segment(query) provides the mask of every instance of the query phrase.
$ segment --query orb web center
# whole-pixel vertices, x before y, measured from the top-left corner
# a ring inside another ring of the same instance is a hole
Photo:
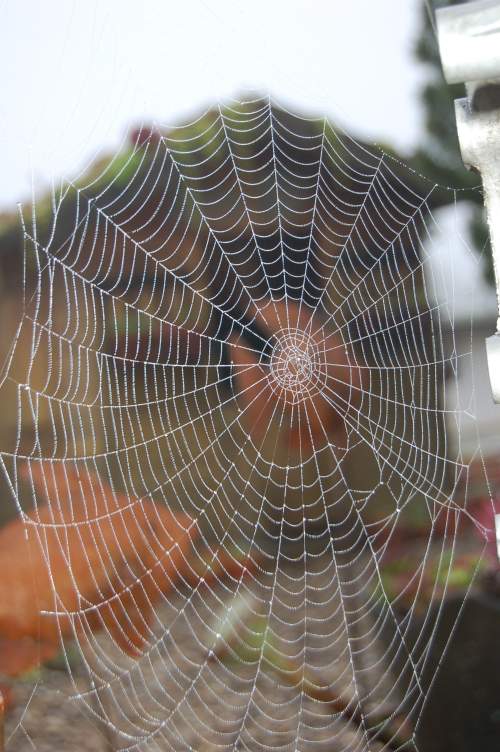
[[[307,333],[297,329],[289,329],[278,332],[275,336],[270,365],[271,381],[274,388],[281,391],[286,401],[297,402],[303,399],[316,389],[319,363],[319,351],[314,339]]]

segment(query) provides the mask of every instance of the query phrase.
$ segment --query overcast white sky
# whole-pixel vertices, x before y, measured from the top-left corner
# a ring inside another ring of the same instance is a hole
[[[238,93],[245,87],[260,87],[291,103],[336,117],[359,134],[407,148],[418,141],[421,131],[421,115],[415,94],[421,73],[410,54],[419,25],[419,0],[194,0],[43,0],[4,0],[0,5],[2,91],[0,110],[2,165],[0,181],[0,208],[29,196],[32,171],[39,187],[51,176],[71,175],[102,147],[118,143],[129,123],[151,118],[171,123],[218,97]]]

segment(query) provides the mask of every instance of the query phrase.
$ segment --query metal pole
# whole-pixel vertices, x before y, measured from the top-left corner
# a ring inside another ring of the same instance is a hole
[[[455,102],[458,135],[463,161],[468,168],[477,170],[482,176],[491,241],[497,294],[498,312],[496,333],[486,340],[489,374],[494,401],[500,404],[500,0],[474,0],[474,2],[438,9],[436,13],[436,19],[440,51],[445,79],[451,84],[462,83],[466,85],[467,97]]]

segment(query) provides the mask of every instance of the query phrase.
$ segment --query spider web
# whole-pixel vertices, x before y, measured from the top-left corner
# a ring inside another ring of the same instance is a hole
[[[70,698],[107,728],[113,750],[418,749],[418,727],[438,665],[431,652],[462,526],[470,517],[464,507],[471,460],[449,438],[449,425],[474,412],[473,401],[448,407],[460,363],[472,355],[455,348],[453,301],[440,299],[436,288],[446,269],[424,273],[430,249],[443,239],[432,210],[437,188],[379,149],[358,142],[323,118],[298,116],[262,95],[225,103],[176,128],[143,127],[131,133],[129,145],[93,171],[53,189],[49,204],[22,211],[24,302],[22,318],[3,374],[2,391],[18,405],[17,433],[1,452],[2,464],[29,539],[41,550],[49,574],[51,607],[38,603],[40,624],[55,624],[72,687]],[[410,575],[388,582],[386,568],[409,556]],[[93,598],[81,589],[78,558],[96,578]],[[68,606],[62,572],[72,581],[76,605]],[[419,533],[410,540],[404,533],[417,520]],[[132,659],[127,640],[140,649]]]

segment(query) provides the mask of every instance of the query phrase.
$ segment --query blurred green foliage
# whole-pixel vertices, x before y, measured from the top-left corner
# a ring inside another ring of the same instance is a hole
[[[465,194],[456,197],[470,201],[473,207],[469,228],[472,243],[479,252],[484,252],[485,264],[485,275],[490,284],[494,281],[492,260],[480,181],[476,174],[465,169],[461,159],[454,112],[454,100],[465,95],[464,85],[447,85],[442,72],[438,45],[428,4],[423,0],[421,10],[421,26],[414,50],[415,56],[427,70],[426,82],[421,91],[421,99],[425,115],[426,139],[422,148],[417,151],[411,161],[412,167],[439,185],[465,190]],[[433,8],[459,4],[464,0],[434,0]]]

